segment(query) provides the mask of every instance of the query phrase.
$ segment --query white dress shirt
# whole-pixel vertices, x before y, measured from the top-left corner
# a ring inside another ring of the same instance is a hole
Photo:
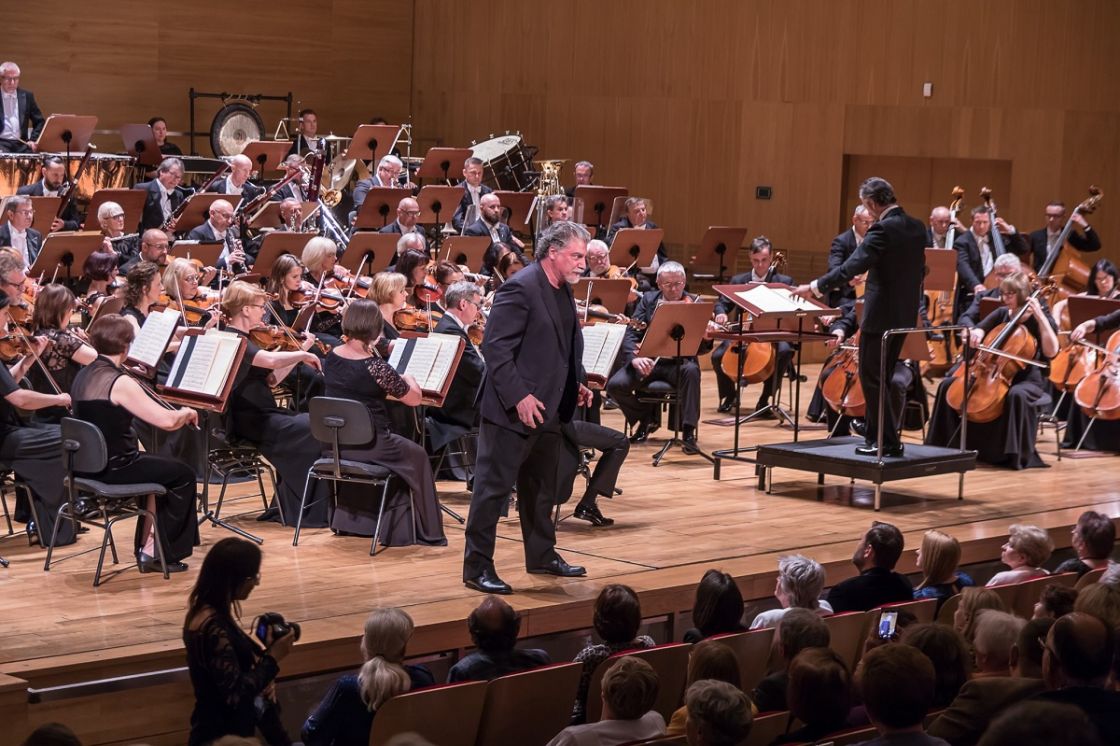
[[[0,138],[9,139],[21,139],[18,109],[18,99],[16,93],[4,93],[0,95],[3,102],[3,128],[0,132]]]

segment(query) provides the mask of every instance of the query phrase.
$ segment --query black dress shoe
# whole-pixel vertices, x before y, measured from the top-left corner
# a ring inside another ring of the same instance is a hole
[[[643,443],[647,441],[653,429],[650,424],[650,423],[643,421],[636,427],[629,438],[630,443],[634,444]]]
[[[700,449],[694,436],[684,436],[682,439],[682,452],[687,455],[695,455],[700,453]]]
[[[587,506],[581,504],[576,506],[573,516],[578,519],[588,521],[594,526],[600,527],[613,525],[615,521],[604,516],[596,504],[592,504]]]
[[[508,595],[512,593],[512,588],[498,577],[494,570],[485,570],[475,577],[464,580],[465,586],[473,590],[489,594]]]
[[[141,574],[152,572],[162,574],[163,570],[161,566],[158,558],[139,552],[137,555],[137,568]],[[186,571],[188,567],[185,563],[179,562],[166,562],[167,573],[177,573]]]
[[[729,396],[722,398],[716,410],[720,413],[727,413],[733,410],[735,403],[735,396]]]
[[[36,523],[33,521],[28,521],[25,528],[26,533],[29,546],[33,546],[40,545],[41,543],[37,529]]]
[[[877,445],[865,445],[856,447],[855,451],[857,455],[868,456],[878,456],[878,449]],[[904,446],[901,444],[890,447],[884,447],[882,456],[886,457],[901,457],[904,453]]]
[[[534,568],[529,568],[527,571],[531,574],[548,574],[563,577],[576,577],[586,575],[586,570],[583,566],[570,565],[562,559],[557,557],[546,565]]]
[[[866,437],[867,425],[865,420],[861,418],[854,418],[850,420],[849,427],[851,432],[861,437]]]

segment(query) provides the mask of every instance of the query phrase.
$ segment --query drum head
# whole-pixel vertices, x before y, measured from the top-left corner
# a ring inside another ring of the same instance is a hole
[[[213,151],[217,157],[239,155],[250,141],[264,139],[264,124],[262,118],[252,106],[242,102],[234,102],[225,105],[217,112],[211,126],[210,140]]]
[[[522,143],[522,138],[516,134],[508,134],[480,142],[472,146],[472,155],[487,163],[491,162],[517,148]]]

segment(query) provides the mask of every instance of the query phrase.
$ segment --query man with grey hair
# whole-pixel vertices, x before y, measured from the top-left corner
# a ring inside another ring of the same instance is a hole
[[[526,567],[530,573],[569,577],[585,575],[586,569],[566,563],[555,550],[555,531],[551,512],[558,499],[558,450],[564,446],[560,428],[571,421],[578,406],[586,406],[592,401],[582,366],[582,339],[571,288],[583,272],[589,234],[583,226],[563,221],[547,228],[535,249],[536,261],[506,280],[495,294],[482,346],[486,369],[478,399],[481,417],[475,479],[466,533],[463,579],[467,587],[485,593],[511,594],[512,590],[496,573],[493,560],[498,519],[509,498],[510,488],[516,482]]]
[[[479,349],[470,339],[468,329],[480,316],[482,292],[478,284],[467,281],[458,281],[449,286],[443,297],[444,313],[435,327],[435,333],[458,336],[464,340],[464,351],[442,406],[429,408],[428,412],[431,422],[428,431],[433,452],[437,452],[445,446],[469,432],[479,423],[479,411],[475,403],[485,370],[485,365]]]
[[[950,209],[945,206],[935,206],[931,212],[929,227],[927,231],[927,246],[935,248],[953,248],[952,241],[949,241],[948,234],[950,225],[954,227],[954,232],[958,235],[963,233],[967,230],[959,220],[952,217]]]
[[[402,234],[396,245],[396,254],[389,267],[395,266],[397,259],[409,250],[415,250],[427,254],[427,249],[426,242],[422,233],[416,232],[411,232]]]
[[[173,212],[187,197],[187,192],[181,185],[184,173],[184,163],[177,157],[168,157],[163,160],[158,168],[156,178],[145,184],[137,184],[135,188],[146,190],[147,194],[142,214],[141,231],[165,227],[174,232],[176,221],[170,219]]]
[[[230,173],[217,181],[211,186],[210,191],[215,193],[235,195],[240,195],[242,204],[249,202],[263,193],[264,189],[249,181],[253,166],[252,162],[246,155],[238,154],[229,159]]]
[[[25,267],[29,267],[35,262],[42,245],[42,236],[40,232],[31,227],[34,219],[33,201],[27,196],[16,196],[8,198],[3,207],[3,223],[0,227],[0,246],[9,246],[16,250],[23,258]]]
[[[644,334],[631,327],[627,331],[619,358],[621,366],[608,382],[607,390],[625,416],[628,425],[633,426],[632,443],[644,443],[659,424],[655,425],[659,410],[659,404],[639,401],[638,391],[654,382],[664,382],[676,387],[680,365],[680,389],[677,393],[678,407],[686,453],[700,453],[695,435],[700,409],[700,368],[696,356],[681,359],[669,358],[654,359],[636,355]],[[685,299],[686,271],[679,262],[669,261],[660,265],[657,272],[657,289],[645,292],[633,313],[632,319],[647,325],[652,319],[655,311],[662,302],[675,302]]]
[[[1021,271],[1022,267],[1019,257],[1012,253],[1006,253],[997,257],[993,265],[993,272],[998,279],[994,287],[983,292],[975,294],[971,302],[961,314],[957,323],[969,327],[974,327],[982,318],[980,314],[981,301],[985,298],[991,298],[1001,302],[1000,282],[1008,277]],[[1048,305],[1044,299],[1040,297],[1040,302],[1048,311]],[[962,331],[962,336],[968,333]]]
[[[828,270],[832,271],[843,264],[863,241],[867,231],[873,223],[873,219],[865,206],[861,203],[856,206],[851,217],[851,228],[847,229],[833,239],[830,247],[828,259]],[[838,307],[845,302],[854,303],[856,296],[855,286],[862,280],[857,276],[850,281],[832,290],[829,296],[829,306]]]
[[[1016,645],[1021,628],[1026,624],[1026,620],[1008,613],[989,609],[980,611],[975,629],[973,642],[975,666],[974,678],[997,676],[1009,676],[1011,671],[1012,648]]]
[[[42,114],[31,91],[19,88],[21,70],[14,61],[0,62],[0,98],[3,104],[3,121],[0,130],[0,152],[26,153],[37,151],[37,146],[35,142],[41,133],[45,123],[45,118]]]
[[[819,598],[825,584],[825,573],[819,562],[803,555],[790,555],[779,558],[778,573],[774,595],[781,605],[780,608],[763,612],[757,615],[750,626],[751,630],[776,626],[783,616],[793,608],[804,608],[824,616],[832,613],[831,605]]]
[[[353,204],[351,223],[360,210],[366,199],[370,190],[374,188],[411,188],[415,185],[401,183],[400,176],[403,170],[403,162],[397,157],[390,154],[381,158],[374,172],[368,178],[359,180],[353,190]]]
[[[879,428],[879,396],[881,385],[881,369],[893,374],[905,336],[893,334],[883,346],[882,334],[891,329],[913,327],[917,321],[924,269],[925,227],[920,221],[906,214],[899,205],[892,186],[883,178],[873,177],[862,182],[859,192],[861,201],[875,221],[854,253],[839,266],[808,284],[799,286],[794,293],[801,296],[822,298],[829,289],[841,287],[860,274],[867,273],[859,357],[859,377],[867,401],[865,444],[856,448],[856,454],[869,456],[878,454]],[[902,457],[903,448],[898,431],[892,425],[899,420],[888,397],[883,419],[885,426],[881,432],[884,457]]]

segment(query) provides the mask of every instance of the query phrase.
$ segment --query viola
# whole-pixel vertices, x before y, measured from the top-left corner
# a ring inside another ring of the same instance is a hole
[[[1091,418],[1107,420],[1120,420],[1120,330],[1112,334],[1105,346],[1106,354],[1102,354],[1103,361],[1078,384],[1074,391],[1074,402]]]

